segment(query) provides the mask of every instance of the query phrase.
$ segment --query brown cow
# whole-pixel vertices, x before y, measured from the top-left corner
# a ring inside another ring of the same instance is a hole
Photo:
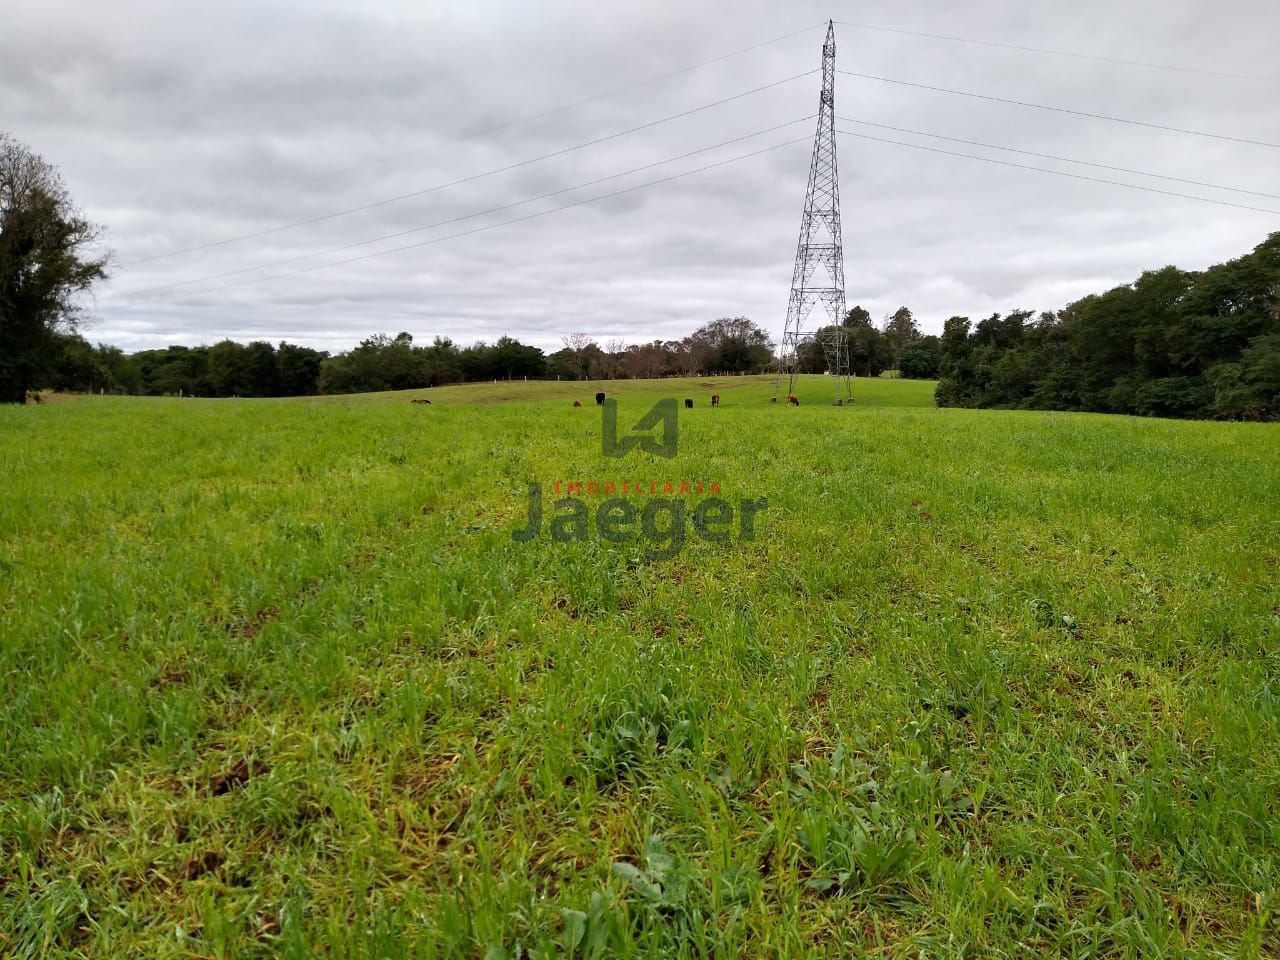
[[[793,394],[789,394],[786,401],[790,404],[799,407],[799,401],[797,396]]]
[[[713,394],[711,397],[711,406],[718,407],[720,399],[718,394]]]
[[[581,406],[581,402],[577,400],[575,400],[572,405],[576,408],[580,408]]]

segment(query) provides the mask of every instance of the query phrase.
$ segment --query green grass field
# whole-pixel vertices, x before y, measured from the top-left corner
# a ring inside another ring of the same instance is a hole
[[[764,377],[611,384],[626,428],[662,396],[697,399],[680,417],[679,456],[602,457],[595,385],[501,383],[357,397],[274,401],[87,398],[0,411],[0,955],[114,957],[986,957],[1280,956],[1280,431],[1275,426],[932,408],[932,384],[857,380],[853,407],[831,407],[827,381],[806,379],[799,409],[770,404]],[[689,537],[678,556],[650,561],[645,542],[515,540],[532,482],[668,481],[718,483],[725,501],[767,497],[753,540]]]

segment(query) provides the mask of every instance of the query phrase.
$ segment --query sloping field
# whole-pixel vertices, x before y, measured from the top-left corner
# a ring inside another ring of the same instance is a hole
[[[603,391],[624,401],[646,399],[651,403],[660,398],[694,399],[697,407],[706,405],[713,394],[719,395],[724,406],[755,408],[764,406],[773,395],[775,380],[773,376],[710,376],[705,378],[663,379],[628,381],[555,381],[475,383],[401,392],[364,394],[349,397],[297,398],[284,402],[351,403],[380,404],[414,398],[429,398],[433,404],[480,404],[522,402],[562,401],[570,405],[576,399],[586,406],[593,406],[595,392]],[[855,406],[934,407],[935,382],[875,378],[855,380],[856,391]],[[805,404],[830,404],[835,396],[834,387],[826,377],[800,377],[798,398]]]
[[[679,414],[678,455],[603,456],[595,385],[503,383],[338,399],[218,401],[88,398],[0,413],[0,956],[329,957],[1276,956],[1280,949],[1280,431],[1274,425],[1193,423],[1082,415],[932,409],[930,384],[857,380],[853,407],[829,406],[829,382],[805,380],[799,408],[769,404],[766,378],[614,383],[622,435],[661,397],[696,400]],[[588,527],[551,503],[575,482]],[[529,540],[530,483],[542,484],[543,525]]]

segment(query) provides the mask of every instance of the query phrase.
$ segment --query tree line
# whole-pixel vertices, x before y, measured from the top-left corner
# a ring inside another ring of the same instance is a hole
[[[942,335],[937,403],[943,406],[1014,408],[1117,413],[1164,417],[1269,420],[1280,419],[1280,233],[1275,233],[1245,256],[1195,272],[1171,267],[1145,272],[1134,282],[1072,303],[1059,312],[1036,316],[1024,311],[992,316],[974,325],[965,316],[948,319]]]
[[[881,327],[875,327],[870,312],[859,305],[848,310],[841,324],[848,341],[851,371],[858,376],[878,377],[886,371],[897,371],[901,377],[913,379],[937,379],[940,345],[939,337],[923,335],[911,310],[904,305],[884,318]],[[817,328],[813,337],[800,344],[797,353],[797,365],[801,373],[825,373],[828,366],[821,340],[824,334],[835,329],[833,325]]]
[[[293,344],[256,341],[245,345],[228,339],[210,346],[172,346],[126,354],[117,347],[91,344],[75,332],[53,333],[34,385],[58,391],[218,397],[270,397],[386,391],[505,379],[607,379],[760,372],[774,365],[771,341],[766,333],[745,317],[714,320],[682,340],[633,345],[615,344],[606,350],[581,333],[564,337],[565,347],[551,354],[508,336],[463,347],[439,336],[429,344],[417,344],[409,333],[371,335],[350,351],[334,354]]]
[[[271,397],[385,391],[504,379],[592,380],[760,373],[775,370],[777,361],[769,334],[746,317],[715,319],[684,338],[629,345],[616,340],[604,347],[581,332],[564,336],[562,349],[549,354],[509,336],[464,347],[438,336],[429,344],[417,344],[410,333],[370,336],[353,349],[336,355],[289,343],[222,341],[211,346],[171,346],[128,354],[107,344],[92,345],[76,332],[53,334],[48,359],[36,385],[57,391],[222,397]],[[937,371],[937,337],[922,337],[907,307],[886,319],[884,331],[876,329],[864,308],[855,307],[844,320],[856,374],[875,376],[900,364],[902,375],[933,379]],[[815,341],[802,344],[797,361],[803,372],[823,373],[827,364],[820,345]]]

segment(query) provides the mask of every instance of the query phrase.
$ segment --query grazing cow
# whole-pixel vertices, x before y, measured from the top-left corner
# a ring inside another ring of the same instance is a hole
[[[799,401],[797,396],[793,394],[789,394],[786,401],[790,404],[799,407]]]
[[[720,399],[718,394],[711,395],[711,407],[718,407]]]
[[[595,398],[597,405],[603,405],[605,400],[606,394],[603,392],[598,392],[595,396]]]
[[[692,409],[694,405],[693,399],[685,398],[684,404],[686,409]]]
[[[576,400],[574,401],[573,402],[573,407],[578,408],[582,407],[581,406],[581,402],[577,400]]]
[[[411,403],[416,404],[431,404],[431,401],[429,399],[421,398],[415,398],[411,399]]]

